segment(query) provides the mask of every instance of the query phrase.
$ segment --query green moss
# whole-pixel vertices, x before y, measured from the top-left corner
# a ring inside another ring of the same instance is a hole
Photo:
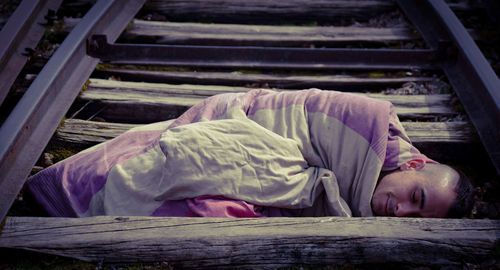
[[[124,30],[125,31],[130,30],[132,28],[134,23],[134,19],[132,19],[127,25]]]
[[[95,70],[99,70],[111,68],[116,67],[115,65],[105,64],[104,63],[100,63],[96,65]]]
[[[381,72],[373,72],[369,73],[368,77],[371,78],[382,78],[386,76],[385,73]]]
[[[242,70],[238,70],[236,71],[244,74],[262,74],[262,71],[258,70],[254,70],[240,69]]]
[[[90,81],[88,78],[87,80],[82,87],[80,91],[80,94],[87,90],[88,88],[89,83],[90,85]]]
[[[70,157],[76,154],[82,150],[71,145],[66,144],[55,141],[50,141],[49,143],[43,152],[44,153],[48,153],[53,155],[53,160],[52,158],[53,163],[55,163]]]
[[[57,127],[56,131],[60,129],[63,125],[66,119],[66,117],[63,117],[59,124],[58,123],[58,127]]]
[[[139,65],[121,65],[105,64],[101,63],[96,66],[96,70],[116,69],[133,70],[137,70],[158,71],[173,71],[186,72],[193,71],[195,70],[190,68],[184,67],[160,66],[148,65],[149,66]]]
[[[319,26],[318,22],[314,21],[313,22],[305,23],[302,25],[305,26],[315,27]]]
[[[74,155],[79,152],[78,150],[69,148],[61,148],[57,147],[57,148],[52,149],[48,152],[54,156],[54,163],[65,159],[70,157]]]
[[[30,176],[32,176],[36,174],[45,168],[39,167],[33,167],[30,173]]]

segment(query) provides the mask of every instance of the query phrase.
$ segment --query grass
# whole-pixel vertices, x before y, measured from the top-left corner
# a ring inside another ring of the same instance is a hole
[[[33,252],[10,249],[0,249],[0,269],[10,269],[14,270],[19,269],[19,270],[30,269],[72,269],[76,270],[97,269],[102,269],[98,265],[77,260],[54,255],[51,255]]]

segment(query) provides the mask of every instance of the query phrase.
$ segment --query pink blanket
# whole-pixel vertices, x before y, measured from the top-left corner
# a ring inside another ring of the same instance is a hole
[[[312,89],[310,90],[278,92],[266,90],[253,90],[246,93],[224,94],[208,98],[173,121],[157,123],[134,129],[112,140],[94,147],[45,169],[28,180],[28,188],[44,208],[53,216],[133,215],[230,217],[299,216],[372,216],[370,202],[380,171],[396,168],[409,159],[416,158],[428,159],[411,145],[390,103],[352,94]]]

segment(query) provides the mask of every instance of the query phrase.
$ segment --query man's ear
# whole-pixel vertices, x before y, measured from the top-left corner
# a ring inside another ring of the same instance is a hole
[[[401,170],[406,170],[413,169],[418,170],[422,169],[425,165],[425,160],[421,159],[412,159],[402,164],[400,167]]]

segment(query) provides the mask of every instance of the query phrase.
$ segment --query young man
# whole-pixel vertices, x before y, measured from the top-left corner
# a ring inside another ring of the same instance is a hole
[[[174,121],[158,123],[132,130],[108,142],[85,151],[47,169],[28,180],[27,187],[51,216],[131,215],[173,216],[250,217],[275,216],[365,216],[380,215],[442,217],[447,215],[457,202],[464,201],[456,190],[458,173],[429,159],[412,146],[390,103],[353,94],[311,89],[300,91],[285,91],[253,90],[246,93],[233,93],[213,96],[196,105]]]
[[[447,165],[439,164],[426,164],[421,160],[412,160],[400,166],[400,169],[382,175],[372,197],[372,209],[376,215],[385,216],[410,217],[461,217],[466,215],[472,206],[472,186],[470,182],[466,177]]]

